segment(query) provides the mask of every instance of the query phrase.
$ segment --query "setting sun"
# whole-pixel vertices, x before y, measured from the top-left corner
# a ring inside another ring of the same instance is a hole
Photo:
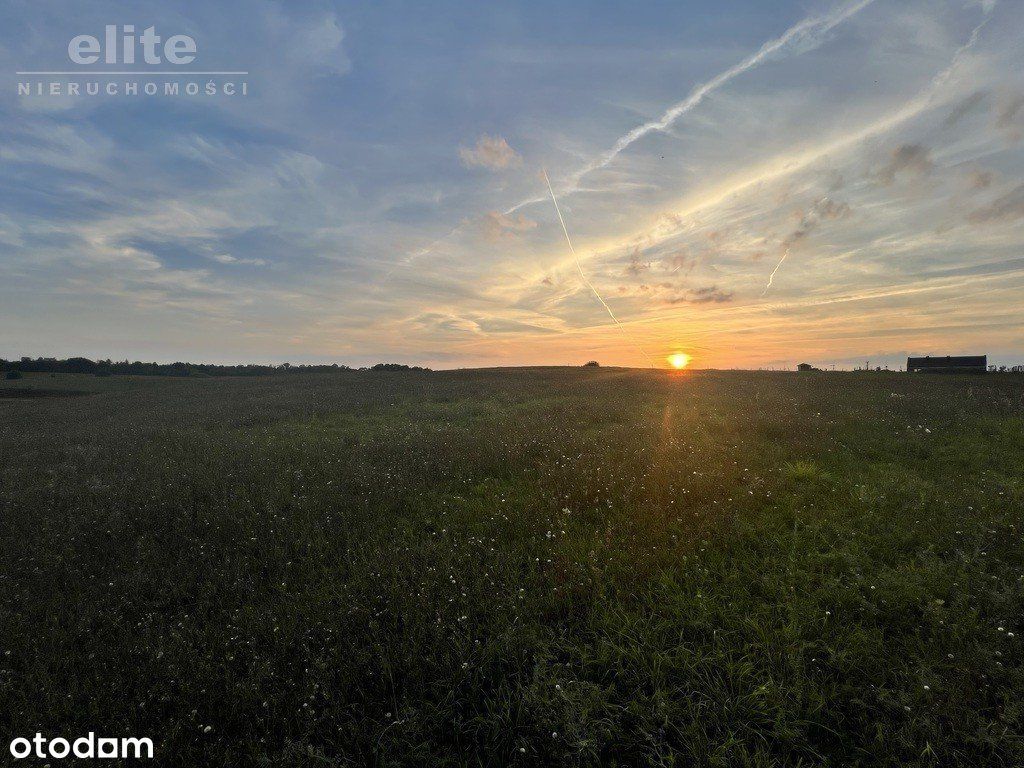
[[[666,357],[671,366],[676,369],[683,369],[690,363],[691,359],[690,355],[683,353],[676,353]]]

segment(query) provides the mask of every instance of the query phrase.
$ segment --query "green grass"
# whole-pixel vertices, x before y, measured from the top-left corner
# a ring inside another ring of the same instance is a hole
[[[496,765],[990,765],[1024,765],[1022,633],[1024,629],[1024,381],[1016,377],[926,377],[892,374],[665,373],[613,370],[534,369],[429,373],[347,373],[219,380],[27,376],[0,386],[41,387],[46,396],[0,398],[0,731],[10,734],[151,736],[162,764],[195,766]]]

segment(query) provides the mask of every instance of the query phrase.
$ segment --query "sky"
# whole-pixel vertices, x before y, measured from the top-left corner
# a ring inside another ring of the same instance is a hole
[[[992,363],[1024,363],[1024,4],[1016,0],[832,0],[512,3],[146,2],[6,0],[0,14],[0,357],[43,356],[210,362],[335,362],[356,366],[389,361],[443,368],[542,364],[665,365],[666,356],[683,351],[698,368],[901,365],[909,354],[988,354]],[[194,38],[196,58],[187,64],[127,62],[76,64],[67,47],[78,34],[103,39],[107,24]],[[544,180],[545,169],[579,260],[573,258]],[[86,83],[115,84],[115,93],[84,94]]]

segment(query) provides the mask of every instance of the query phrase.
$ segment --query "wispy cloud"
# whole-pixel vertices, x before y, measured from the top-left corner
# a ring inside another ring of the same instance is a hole
[[[235,265],[264,266],[267,262],[263,259],[257,258],[241,257],[241,258],[233,256],[230,254],[222,253],[212,256],[213,260],[219,263],[229,265]]]
[[[491,171],[500,171],[521,165],[522,160],[518,153],[510,146],[505,138],[498,136],[481,135],[473,148],[461,147],[459,151],[459,156],[463,165],[470,168],[481,167]]]
[[[890,160],[874,174],[878,182],[887,186],[893,184],[898,176],[902,174],[919,177],[928,174],[934,167],[928,148],[918,144],[904,144],[893,150]]]
[[[968,216],[968,220],[973,224],[983,224],[993,222],[1015,221],[1024,218],[1024,183],[997,198],[989,204],[972,211]]]
[[[951,128],[977,109],[984,102],[988,95],[985,91],[978,90],[974,92],[957,103],[943,122],[944,127]]]
[[[490,241],[499,241],[505,239],[513,238],[518,234],[527,232],[537,227],[537,222],[529,219],[523,215],[509,216],[493,210],[484,217],[483,224],[485,235]]]
[[[716,285],[687,289],[684,293],[671,296],[667,301],[671,304],[678,304],[682,303],[695,304],[707,304],[711,303],[718,304],[726,303],[732,301],[734,297],[734,292],[720,288]]]

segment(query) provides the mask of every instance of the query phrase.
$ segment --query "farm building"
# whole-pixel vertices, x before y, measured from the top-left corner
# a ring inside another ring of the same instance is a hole
[[[981,356],[907,357],[907,372],[965,373],[984,373],[987,369],[987,356]]]

